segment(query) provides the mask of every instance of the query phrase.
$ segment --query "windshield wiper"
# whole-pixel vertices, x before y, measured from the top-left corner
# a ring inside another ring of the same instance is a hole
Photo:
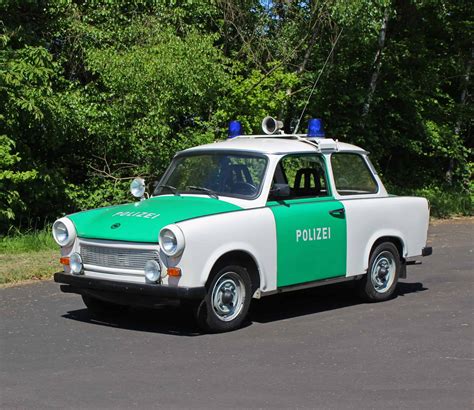
[[[206,192],[210,197],[215,197],[213,198],[219,199],[218,194],[214,191],[210,189],[204,187],[196,186],[187,186],[186,189],[190,189],[200,191]]]
[[[180,195],[177,189],[173,186],[164,184],[159,184],[161,185],[157,185],[155,189],[156,191],[159,188],[166,188],[170,190],[174,195],[179,196],[181,196]]]

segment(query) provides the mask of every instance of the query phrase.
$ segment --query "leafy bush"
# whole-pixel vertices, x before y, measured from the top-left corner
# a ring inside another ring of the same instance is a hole
[[[83,1],[50,0],[45,2],[6,0],[0,6],[0,236],[14,227],[40,227],[67,213],[129,200],[127,185],[132,176],[142,176],[151,182],[161,175],[175,151],[224,138],[227,121],[240,118],[246,132],[258,132],[262,118],[268,114],[284,120],[287,132],[293,130],[306,104],[300,131],[304,131],[307,119],[314,116],[325,119],[327,135],[368,148],[386,183],[401,192],[419,193],[430,198],[433,212],[441,216],[472,213],[470,159],[472,106],[469,80],[472,63],[471,1],[442,1],[391,2],[386,0],[310,2],[263,2],[255,0],[244,2],[165,2],[153,0]]]
[[[22,159],[17,154],[12,152],[15,147],[15,143],[11,139],[4,135],[0,135],[0,227],[7,224],[7,221],[15,218],[15,212],[24,209],[25,205],[16,189],[20,184],[25,184],[37,177],[36,170],[28,171],[19,171],[15,170],[14,165]]]

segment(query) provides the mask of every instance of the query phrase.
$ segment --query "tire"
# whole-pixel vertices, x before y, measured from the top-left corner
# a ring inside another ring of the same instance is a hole
[[[113,303],[105,301],[86,295],[82,295],[82,299],[88,310],[92,315],[100,316],[109,315],[115,315],[124,313],[128,311],[129,307],[124,305],[120,305]]]
[[[401,262],[399,253],[397,248],[392,242],[384,242],[377,246],[372,253],[369,260],[369,265],[367,273],[358,285],[360,296],[365,300],[371,302],[378,302],[387,300],[393,297],[398,281],[401,270]]]
[[[246,269],[240,266],[234,265],[229,265],[219,270],[212,278],[207,287],[207,293],[204,299],[198,306],[195,312],[198,324],[201,329],[209,332],[216,333],[231,331],[239,328],[247,315],[251,300],[251,282],[250,277]]]

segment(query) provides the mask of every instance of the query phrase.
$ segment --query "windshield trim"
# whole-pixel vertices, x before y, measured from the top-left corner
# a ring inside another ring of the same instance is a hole
[[[188,157],[206,155],[236,155],[254,158],[261,158],[265,160],[265,166],[261,183],[258,192],[253,196],[234,194],[224,194],[216,192],[219,197],[225,197],[234,198],[252,201],[260,197],[262,193],[268,171],[269,159],[268,155],[260,152],[252,152],[244,150],[236,150],[228,149],[230,150],[216,149],[207,149],[205,150],[181,151],[174,156],[169,166],[160,180],[158,185],[162,184],[174,170],[176,166],[176,160],[183,157]],[[209,196],[205,193],[194,193],[185,192],[184,195],[190,195]],[[160,196],[155,194],[157,187],[154,191],[152,196]]]

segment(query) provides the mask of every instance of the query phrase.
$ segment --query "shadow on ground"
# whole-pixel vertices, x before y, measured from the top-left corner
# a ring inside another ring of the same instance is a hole
[[[265,323],[277,321],[295,317],[299,317],[347,307],[366,303],[357,296],[357,292],[353,283],[342,283],[333,285],[323,286],[306,290],[280,294],[254,301],[250,314],[252,321],[260,323]],[[407,294],[414,293],[427,290],[421,282],[413,283],[399,282],[397,289],[397,297],[403,296]]]
[[[364,303],[357,295],[353,284],[348,283],[318,287],[306,290],[284,293],[264,298],[260,300],[253,300],[249,314],[249,320],[244,327],[249,326],[252,322],[261,323],[267,323],[279,321],[290,318],[316,314],[323,312],[354,306]],[[190,311],[179,307],[164,306],[156,309],[150,309],[134,308],[125,314],[96,317],[90,314],[86,308],[67,312],[63,317],[67,319],[88,323],[95,325],[113,327],[144,332],[148,332],[182,336],[198,336],[203,334],[198,328]],[[412,283],[400,282],[397,289],[397,297],[428,290],[420,282]]]

